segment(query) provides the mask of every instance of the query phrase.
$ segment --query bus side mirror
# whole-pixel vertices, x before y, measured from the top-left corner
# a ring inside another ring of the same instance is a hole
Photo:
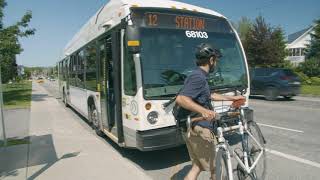
[[[134,26],[127,26],[126,31],[126,44],[128,48],[128,51],[133,54],[139,53],[140,51],[140,46],[141,44],[139,38],[139,32],[138,28],[137,28]]]

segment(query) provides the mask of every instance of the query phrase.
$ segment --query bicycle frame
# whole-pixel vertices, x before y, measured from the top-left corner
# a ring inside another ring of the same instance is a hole
[[[247,122],[245,119],[243,125],[241,121],[238,122],[238,125],[227,127],[218,127],[217,130],[217,137],[218,143],[216,148],[216,152],[220,151],[218,150],[223,148],[226,153],[227,162],[229,179],[233,180],[233,172],[231,158],[232,157],[234,156],[237,161],[246,173],[251,174],[263,154],[264,148],[253,136],[248,130],[247,126]],[[232,130],[239,130],[239,132],[242,138],[243,156],[243,162],[237,153],[233,150],[231,148],[227,141],[224,137],[224,132],[234,131]],[[246,134],[250,136],[258,146],[261,151],[259,154],[257,160],[256,158],[250,167],[249,163],[248,150],[246,146],[244,144],[245,139]],[[240,116],[244,117],[243,115],[244,113],[242,108],[241,110],[241,114]]]

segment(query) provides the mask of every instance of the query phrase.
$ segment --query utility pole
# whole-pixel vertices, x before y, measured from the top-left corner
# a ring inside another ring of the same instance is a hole
[[[5,125],[3,111],[4,106],[3,103],[2,85],[1,72],[1,63],[0,66],[0,110],[1,108],[0,112],[1,110],[0,114],[1,114],[0,116],[2,124],[2,130],[3,134],[4,144],[5,148],[7,146],[7,142],[5,129]]]

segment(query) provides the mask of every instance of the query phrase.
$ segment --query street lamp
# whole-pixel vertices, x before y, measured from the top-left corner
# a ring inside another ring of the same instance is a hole
[[[4,142],[4,146],[7,146],[7,142],[5,130],[5,125],[3,111],[4,106],[3,103],[2,85],[1,72],[1,62],[0,64],[0,110],[1,108],[0,113],[1,115],[0,116],[2,124],[2,129]]]

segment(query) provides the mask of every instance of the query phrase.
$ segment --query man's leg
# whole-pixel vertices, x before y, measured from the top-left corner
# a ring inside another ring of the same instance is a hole
[[[188,129],[188,132],[183,134],[186,142],[186,144],[190,158],[192,162],[192,166],[190,170],[186,176],[185,176],[184,180],[196,180],[202,170],[201,169],[195,153],[194,152],[195,149],[194,144],[195,139],[199,138],[200,137],[196,137],[192,130],[193,129]]]
[[[197,154],[198,160],[201,167],[205,170],[210,172],[211,176],[210,180],[211,179],[214,180],[216,179],[215,162],[215,157],[216,153],[215,146],[217,144],[216,139],[213,133],[208,129],[196,126],[194,129],[194,132],[198,134],[201,140],[198,139],[198,143],[197,147],[195,151],[195,154]]]
[[[216,175],[214,170],[212,171],[211,172],[211,176],[210,180],[216,180]]]
[[[197,178],[199,175],[201,171],[199,166],[195,163],[194,164],[193,162],[192,167],[185,178],[183,179],[186,180],[197,180]]]
[[[211,176],[210,180],[216,180],[216,166],[215,168],[216,161],[215,163],[216,159],[216,150],[215,150],[217,142],[214,134],[212,133],[213,142],[212,140],[211,142],[211,146],[210,148],[212,149],[212,153],[210,157],[210,172]]]

